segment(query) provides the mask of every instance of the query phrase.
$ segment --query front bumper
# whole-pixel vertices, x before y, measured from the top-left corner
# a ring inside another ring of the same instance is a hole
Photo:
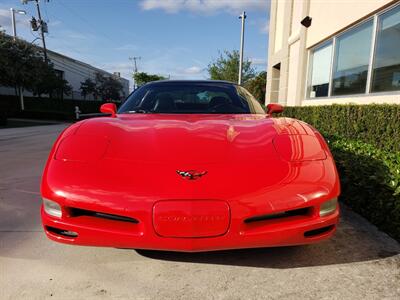
[[[321,218],[314,208],[307,216],[294,216],[283,219],[266,220],[247,224],[243,219],[236,218],[233,210],[228,231],[222,235],[213,237],[191,238],[161,237],[154,229],[151,212],[146,219],[142,218],[139,223],[131,223],[92,217],[88,216],[55,218],[45,213],[42,206],[41,213],[45,234],[52,240],[62,243],[80,245],[140,249],[167,250],[189,252],[221,250],[245,248],[268,247],[308,244],[315,243],[329,238],[334,234],[339,218],[339,208],[332,214]],[[63,231],[75,232],[78,236],[68,236],[59,233]]]

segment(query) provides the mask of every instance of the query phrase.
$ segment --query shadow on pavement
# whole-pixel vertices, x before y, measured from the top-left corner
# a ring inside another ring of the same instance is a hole
[[[364,219],[347,208],[342,206],[342,218],[336,234],[332,239],[318,244],[289,247],[246,249],[223,251],[191,253],[145,250],[136,250],[140,255],[152,259],[183,262],[211,264],[255,267],[266,268],[278,268],[282,269],[340,264],[375,260],[394,256],[400,253],[400,244],[378,230]]]
[[[64,121],[65,122],[60,121],[46,120],[24,119],[14,118],[11,118],[7,120],[7,121],[0,124],[0,129],[7,128],[18,128],[23,127],[40,126],[47,125],[62,124],[66,122]]]

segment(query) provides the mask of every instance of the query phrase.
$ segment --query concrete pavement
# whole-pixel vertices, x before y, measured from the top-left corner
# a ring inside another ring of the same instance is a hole
[[[194,254],[127,250],[61,245],[48,240],[41,229],[39,211],[40,203],[39,186],[41,173],[51,145],[65,125],[52,125],[0,130],[0,299],[159,299],[371,299],[400,299],[400,245],[359,216],[344,207],[342,220],[335,238],[320,244],[310,246],[244,250]]]

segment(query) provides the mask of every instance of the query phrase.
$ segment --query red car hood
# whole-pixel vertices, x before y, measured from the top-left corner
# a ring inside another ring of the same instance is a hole
[[[119,115],[119,118],[102,118],[89,120],[83,123],[76,133],[80,135],[103,135],[109,139],[109,145],[105,154],[105,158],[144,162],[154,162],[166,163],[173,162],[202,164],[221,163],[229,161],[251,161],[264,159],[269,155],[275,155],[270,151],[273,138],[286,127],[278,124],[272,119],[262,115],[198,115],[136,114],[134,115]]]
[[[257,207],[261,214],[265,209],[266,200],[274,211],[301,205],[308,200],[327,196],[338,185],[335,168],[330,157],[326,160],[290,162],[275,149],[281,143],[289,149],[286,154],[288,158],[307,152],[306,137],[316,136],[308,125],[292,119],[280,118],[272,118],[262,115],[197,115],[135,114],[133,115],[120,115],[116,118],[103,118],[91,119],[74,125],[64,133],[54,149],[56,159],[50,159],[43,175],[42,191],[45,197],[52,199],[61,191],[71,206],[87,208],[94,204],[104,208],[112,206],[116,210],[133,209],[146,200],[150,206],[158,200],[173,199],[220,199],[227,200],[232,209],[236,201],[244,205],[241,210]],[[191,170],[208,173],[199,180],[188,180],[177,173]],[[285,140],[276,142],[281,137]]]

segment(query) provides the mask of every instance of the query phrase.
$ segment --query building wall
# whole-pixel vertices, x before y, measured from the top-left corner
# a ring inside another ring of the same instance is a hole
[[[290,106],[305,105],[316,105],[338,103],[400,103],[400,91],[388,94],[364,94],[335,97],[329,94],[329,97],[309,99],[307,91],[307,80],[310,75],[308,71],[311,63],[309,56],[315,47],[328,40],[357,23],[372,16],[377,12],[383,10],[400,1],[383,0],[272,0],[270,10],[270,24],[268,60],[266,103],[275,102]],[[312,17],[312,24],[308,29],[301,25],[300,21],[307,16]]]
[[[54,64],[54,68],[57,70],[63,71],[63,77],[71,86],[73,91],[70,96],[65,95],[64,98],[67,99],[82,99],[80,91],[81,82],[82,82],[89,78],[93,80],[95,79],[95,74],[97,70],[82,64],[78,63],[67,58],[53,53],[49,53],[48,56],[51,62]],[[93,100],[93,96],[89,95],[86,99],[89,100]],[[98,71],[104,74],[108,74],[103,71]]]
[[[95,79],[95,75],[99,72],[105,76],[115,76],[101,69],[96,68],[90,65],[70,58],[59,54],[55,52],[49,52],[48,54],[49,58],[54,65],[54,68],[58,70],[63,71],[64,79],[68,81],[72,88],[73,92],[69,96],[65,96],[64,98],[77,99],[83,99],[80,92],[81,81],[82,82],[89,78],[93,80]],[[129,93],[129,81],[123,78],[119,77],[119,79],[123,87],[121,97],[126,97]],[[88,100],[93,100],[93,96],[91,94],[85,98]]]
[[[312,18],[312,26],[308,29],[307,44],[307,48],[308,48],[318,43],[322,40],[338,32],[357,21],[366,17],[388,4],[394,2],[391,0],[337,0],[333,1],[331,0],[310,0],[310,5],[309,14]]]
[[[60,54],[52,51],[48,51],[48,55],[49,59],[54,65],[55,69],[63,72],[63,78],[68,81],[72,88],[72,92],[71,95],[64,95],[64,99],[74,99],[78,100],[83,99],[80,91],[81,83],[82,82],[89,78],[93,80],[95,79],[95,74],[98,72],[106,76],[115,76],[101,69],[96,68],[90,65]],[[119,77],[119,79],[123,87],[121,95],[123,98],[129,95],[129,82],[127,79]],[[6,87],[0,87],[0,94],[5,95],[15,95],[15,91],[14,88]],[[86,96],[86,100],[94,100],[92,95]],[[25,91],[24,94],[26,96],[32,96],[32,93]]]

